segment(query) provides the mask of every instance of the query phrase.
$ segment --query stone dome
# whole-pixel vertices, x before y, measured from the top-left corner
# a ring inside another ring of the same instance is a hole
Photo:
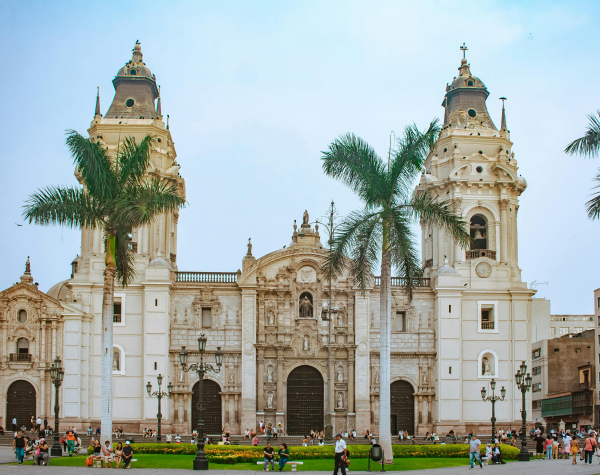
[[[520,188],[524,188],[523,189],[527,188],[527,183],[525,179],[521,176],[519,176],[515,181],[516,185]]]
[[[69,290],[67,284],[70,280],[65,280],[56,284],[49,289],[46,293],[49,296],[58,300],[62,300],[66,299]]]
[[[148,266],[148,268],[164,268],[171,269],[171,265],[165,260],[161,258],[155,258],[157,259],[152,260]]]
[[[448,265],[448,261],[449,260],[445,259],[445,263],[442,267],[437,270],[437,275],[458,275],[457,271],[452,267]]]
[[[479,78],[472,75],[470,71],[470,65],[468,65],[466,59],[463,58],[461,61],[461,66],[459,69],[460,75],[454,79],[447,89],[449,91],[459,88],[486,88],[485,84]]]
[[[133,51],[132,59],[124,66],[120,69],[117,75],[119,77],[146,77],[152,80],[153,76],[152,73],[145,65],[143,61],[143,55],[141,49],[141,45],[138,40],[135,45]]]

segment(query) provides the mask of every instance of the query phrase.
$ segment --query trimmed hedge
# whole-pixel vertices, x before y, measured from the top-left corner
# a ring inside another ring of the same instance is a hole
[[[469,446],[465,444],[437,444],[435,445],[393,445],[393,454],[395,458],[417,457],[422,458],[469,458]],[[264,446],[232,446],[206,445],[204,449],[207,458],[210,462],[223,463],[250,463],[263,460],[263,454]],[[140,443],[142,444],[131,444],[135,454],[144,454],[195,455],[198,446],[189,443],[173,444]],[[334,446],[289,446],[290,460],[333,459]],[[348,448],[352,458],[368,458],[370,445],[349,445]],[[500,445],[504,460],[515,460],[520,450],[507,445]],[[481,454],[485,453],[485,446],[481,447]],[[274,449],[278,450],[279,444],[273,444]],[[88,454],[93,454],[91,446],[88,450]]]

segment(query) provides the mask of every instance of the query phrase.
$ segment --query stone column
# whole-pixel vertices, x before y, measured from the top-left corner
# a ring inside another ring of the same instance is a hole
[[[238,423],[239,421],[239,414],[238,401],[239,399],[237,394],[235,395],[234,396],[234,423]],[[240,433],[242,431],[241,427],[240,429]]]
[[[418,413],[418,424],[419,426],[424,423],[423,422],[423,397],[422,395],[418,395],[417,411]]]
[[[225,415],[225,424],[229,424],[231,422],[230,415],[230,401],[229,396],[230,395],[226,394],[222,396],[224,407],[225,405],[224,417]]]
[[[501,217],[501,224],[500,222],[501,230],[501,262],[509,262],[508,251],[508,232],[507,213],[508,199],[500,199]]]
[[[177,398],[178,410],[178,422],[181,424],[185,423],[184,422],[184,398],[182,394],[178,394]]]
[[[257,389],[257,410],[260,412],[264,411],[264,350],[259,348],[258,352],[257,367],[257,377],[256,381]]]
[[[284,359],[282,350],[278,350],[277,367],[277,412],[282,412],[284,407],[283,402],[283,367]]]
[[[51,357],[52,361],[54,361],[56,357],[57,347],[56,334],[57,336],[56,329],[56,322],[52,322],[52,353]]]
[[[92,232],[93,232],[93,241],[92,250],[93,254],[102,254],[102,232],[99,228],[95,228]]]
[[[370,372],[369,353],[370,344],[369,339],[370,313],[370,292],[366,291],[364,296],[360,293],[355,294],[355,303],[354,316],[356,348],[355,363],[357,369],[355,373],[355,402],[356,424],[356,431],[363,434],[366,430],[371,428]]]
[[[348,360],[348,407],[347,411],[350,413],[354,413],[354,398],[355,394],[354,393],[354,364],[355,360],[354,355],[354,350],[350,350]]]
[[[515,206],[514,218],[513,239],[514,247],[513,260],[513,264],[518,267],[518,235],[517,228],[518,230],[517,221],[519,205]]]
[[[242,378],[241,390],[242,394],[241,409],[241,423],[243,428],[257,428],[256,416],[257,408],[257,355],[256,346],[257,330],[256,326],[257,318],[256,314],[257,300],[257,292],[253,289],[242,289],[242,366],[241,370]],[[262,393],[263,382],[263,378],[258,385]],[[260,366],[264,367],[264,362]]]
[[[463,262],[465,259],[464,255],[464,251],[458,243],[455,243],[454,250],[453,262]],[[454,210],[457,216],[462,217],[462,210],[461,206],[462,198],[458,197],[453,200]]]
[[[445,255],[445,242],[444,237],[445,231],[437,226],[435,236],[437,237],[438,261],[438,266],[441,267],[444,265]]]
[[[428,402],[428,410],[427,423],[430,424],[432,423],[432,396],[430,395],[428,395],[427,404]]]

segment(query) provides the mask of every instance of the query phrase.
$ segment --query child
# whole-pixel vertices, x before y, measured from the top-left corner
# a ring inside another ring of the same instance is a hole
[[[579,449],[579,447],[577,439],[573,439],[571,442],[571,452],[573,456],[573,459],[572,464],[577,464],[577,457]]]

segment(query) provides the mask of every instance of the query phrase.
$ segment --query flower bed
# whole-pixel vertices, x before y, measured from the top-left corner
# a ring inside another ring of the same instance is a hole
[[[465,444],[437,444],[435,445],[393,445],[393,454],[395,458],[407,458],[411,457],[428,458],[469,458],[469,447]],[[229,446],[207,445],[204,449],[207,458],[210,462],[221,463],[250,463],[262,460],[264,447],[244,446]],[[142,444],[131,444],[135,454],[143,454],[194,455],[197,450],[197,446],[189,443],[175,444],[140,443]],[[334,446],[290,446],[290,459],[295,460],[333,459]],[[351,454],[351,458],[367,458],[371,446],[365,445],[349,445],[348,448]],[[507,445],[500,445],[504,460],[515,460],[520,450]],[[88,447],[88,454],[93,453],[93,449]],[[278,449],[278,444],[273,444],[274,450]],[[485,453],[485,449],[482,445],[481,454]]]

